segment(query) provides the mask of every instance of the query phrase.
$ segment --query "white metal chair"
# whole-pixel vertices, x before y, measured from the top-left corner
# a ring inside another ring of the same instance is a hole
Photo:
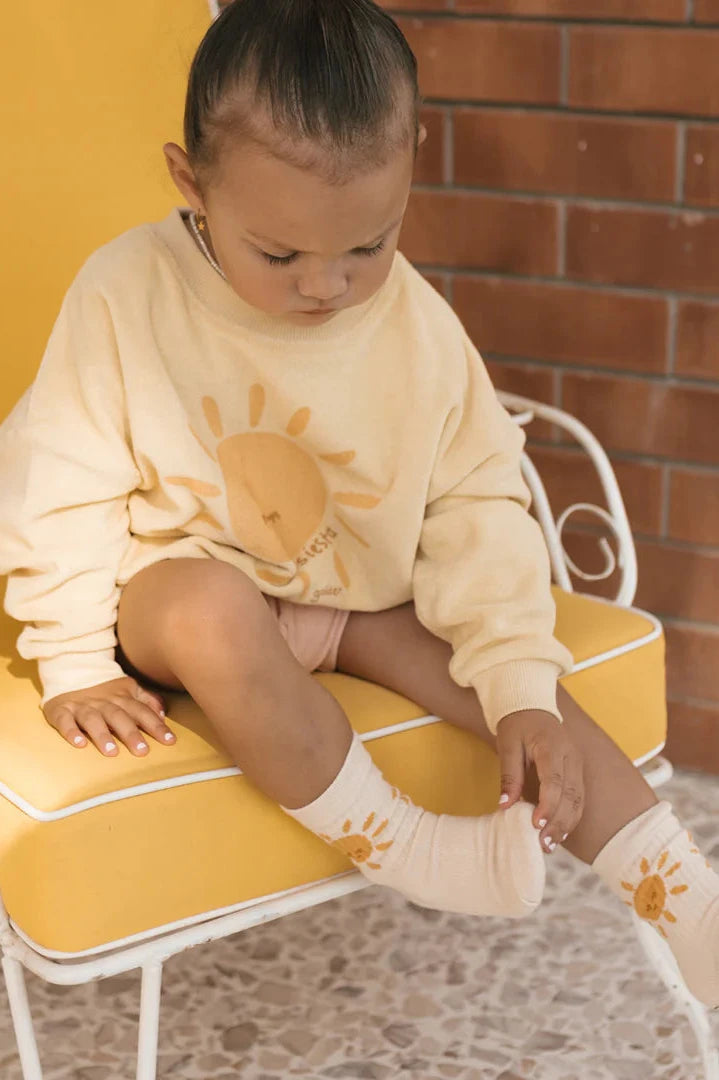
[[[27,1000],[23,971],[25,967],[49,982],[69,986],[141,967],[142,977],[137,1080],[155,1080],[163,961],[194,945],[217,939],[369,886],[359,871],[351,870],[319,882],[236,905],[236,909],[223,914],[211,913],[205,918],[188,920],[178,928],[161,927],[156,936],[144,935],[145,940],[109,949],[93,959],[74,958],[52,959],[35,946],[8,915],[0,899],[0,940],[2,963],[25,1080],[41,1080],[42,1073]],[[615,533],[619,551],[618,562],[621,573],[618,602],[630,605],[636,585],[636,555],[623,503],[610,463],[601,447],[583,425],[560,410],[513,395],[499,395],[519,423],[527,423],[534,417],[553,422],[572,434],[589,454],[599,474],[609,509],[593,508]],[[691,1022],[701,1050],[705,1080],[719,1080],[719,1062],[712,1044],[705,1008],[688,992],[669,950],[652,928],[634,916],[637,934],[649,960]],[[551,557],[554,574],[566,592],[573,590],[561,538],[561,527],[569,512],[555,522],[539,475],[527,454],[523,463]],[[672,775],[672,766],[657,752],[642,766],[649,782],[656,788]],[[6,798],[14,794],[0,783],[0,791]],[[424,722],[435,722],[440,718],[424,717]],[[0,888],[2,884],[2,862],[0,858]]]

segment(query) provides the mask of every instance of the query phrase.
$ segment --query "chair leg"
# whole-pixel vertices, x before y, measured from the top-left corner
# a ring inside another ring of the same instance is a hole
[[[23,968],[22,964],[14,957],[2,955],[2,964],[19,1055],[24,1080],[42,1080],[42,1072],[34,1030],[33,1022],[29,1006]]]
[[[141,997],[139,1028],[137,1071],[136,1076],[137,1080],[156,1080],[162,972],[162,961],[153,961],[142,966]]]
[[[714,1045],[713,1036],[709,1025],[706,1007],[694,997],[688,989],[669,946],[663,942],[652,926],[632,912],[635,929],[640,942],[649,961],[691,1023],[698,1043],[703,1065],[704,1080],[719,1080],[719,1055]]]

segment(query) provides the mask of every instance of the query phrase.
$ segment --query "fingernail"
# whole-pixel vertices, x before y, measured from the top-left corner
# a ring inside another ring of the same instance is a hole
[[[547,846],[549,851],[552,852],[555,850],[556,846],[556,842],[550,842]]]
[[[175,736],[172,732],[166,732],[164,735],[164,740],[168,742],[174,740]]]
[[[563,842],[567,839],[569,834],[567,833],[565,833],[562,838],[562,842]]]
[[[140,750],[145,750],[147,749],[147,745],[144,741],[140,741],[136,743],[136,748]]]
[[[547,825],[547,819],[540,819],[539,823],[538,824],[538,828],[542,829],[543,828]]]
[[[73,742],[77,745],[84,745],[86,741],[84,737],[78,734],[74,737]]]
[[[554,845],[550,836],[546,836],[543,841],[544,845],[551,850]]]
[[[163,717],[163,720],[166,716],[166,712],[162,709],[161,709],[159,714],[162,719]]]
[[[112,742],[107,742],[104,748],[106,752],[111,752],[115,750],[116,749],[116,745]]]
[[[500,796],[499,801],[499,805],[503,805],[509,802],[509,795],[505,793],[504,793]]]

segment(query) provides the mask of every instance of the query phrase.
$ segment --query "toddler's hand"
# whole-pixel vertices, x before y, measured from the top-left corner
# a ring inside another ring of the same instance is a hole
[[[112,736],[113,732],[135,756],[144,756],[150,751],[142,736],[142,730],[164,745],[172,745],[176,740],[160,715],[164,710],[164,703],[158,695],[142,688],[133,677],[126,676],[91,687],[58,695],[46,702],[43,709],[47,721],[71,744],[79,747],[87,745],[84,730],[98,749],[106,756],[115,756],[119,751]]]
[[[542,710],[523,710],[505,716],[499,723],[497,730],[497,750],[500,761],[502,794],[500,805],[505,809],[517,802],[522,792],[526,769],[531,763],[535,764],[539,781],[539,800],[532,817],[533,823],[540,830],[540,843],[545,851],[553,851],[556,843],[562,843],[580,821],[584,806],[583,760],[581,754],[555,716]]]

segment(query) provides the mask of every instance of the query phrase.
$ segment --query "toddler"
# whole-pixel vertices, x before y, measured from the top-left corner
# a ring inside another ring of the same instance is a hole
[[[36,378],[0,430],[0,573],[8,575],[5,610],[24,624],[17,651],[38,661],[45,719],[73,746],[148,754],[147,735],[170,746],[176,739],[164,720],[162,688],[189,692],[242,772],[301,825],[342,850],[372,882],[391,887],[420,905],[479,915],[524,916],[541,901],[547,856],[561,842],[665,935],[693,992],[708,1005],[719,1005],[719,879],[628,759],[557,684],[573,660],[556,638],[548,556],[519,467],[525,436],[499,404],[481,359],[450,307],[396,250],[417,151],[422,142],[415,58],[394,21],[369,0],[235,0],[209,27],[191,65],[184,120],[185,149],[171,142],[163,147],[171,177],[189,208],[175,207],[164,220],[135,227],[92,253],[68,288]],[[377,768],[336,700],[309,672],[338,670],[387,686],[488,742],[499,754],[503,792],[496,813],[479,817],[436,815],[416,805]]]

